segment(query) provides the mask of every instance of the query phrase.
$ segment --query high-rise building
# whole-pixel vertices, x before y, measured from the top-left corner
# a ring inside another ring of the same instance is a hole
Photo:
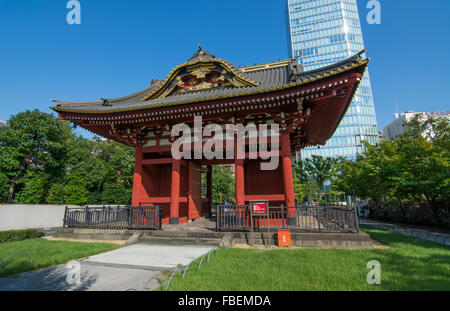
[[[289,52],[291,57],[301,56],[298,61],[304,66],[305,71],[312,70],[338,62],[364,49],[363,39],[356,0],[287,0],[287,25]],[[364,76],[351,104],[335,133],[327,142],[325,146],[317,147],[308,147],[302,150],[301,158],[308,158],[314,155],[320,155],[324,157],[331,157],[342,156],[349,159],[355,159],[358,154],[364,151],[363,140],[373,144],[378,143],[379,139],[377,123],[371,87],[369,72],[367,70]]]
[[[438,118],[439,117],[444,117],[450,120],[450,111],[430,112],[420,112],[408,111],[401,114],[396,113],[394,114],[395,120],[386,125],[383,129],[382,132],[383,139],[389,139],[393,140],[397,138],[402,134],[406,132],[407,128],[405,123],[410,121],[418,115],[420,120],[425,120],[430,117]]]

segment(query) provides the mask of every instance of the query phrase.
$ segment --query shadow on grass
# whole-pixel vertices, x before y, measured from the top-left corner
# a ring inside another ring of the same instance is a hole
[[[450,246],[447,246],[442,244],[427,240],[409,236],[397,232],[385,230],[363,225],[361,225],[361,230],[367,233],[374,239],[381,242],[386,245],[391,246],[406,244],[411,245],[418,247],[431,248],[447,250],[450,250]]]
[[[369,234],[372,238],[392,247],[392,249],[377,251],[373,259],[377,259],[382,264],[382,280],[383,288],[393,290],[450,290],[450,247],[438,243],[409,236],[396,232],[366,226],[362,226],[362,229]],[[383,278],[383,274],[387,275],[388,277]]]
[[[81,291],[88,290],[97,280],[97,275],[89,275],[81,269],[81,285],[74,284],[72,285],[67,282],[67,276],[70,271],[65,265],[59,265],[57,266],[45,268],[34,271],[26,272],[9,277],[0,278],[0,290],[3,291]],[[18,269],[25,269],[30,267],[18,267]]]
[[[450,260],[450,255],[435,255],[425,256],[421,258],[390,252],[378,253],[374,258],[381,263],[381,281],[383,290],[411,290],[415,291],[426,290],[450,290],[450,270],[449,266]]]

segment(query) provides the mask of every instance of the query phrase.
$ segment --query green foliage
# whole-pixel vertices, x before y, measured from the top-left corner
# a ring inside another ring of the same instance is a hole
[[[8,196],[9,185],[9,181],[6,174],[4,172],[0,171],[0,202],[1,202],[5,201],[7,196]]]
[[[299,203],[306,199],[309,201],[321,201],[323,189],[325,182],[332,180],[336,173],[337,161],[336,159],[326,158],[320,156],[314,155],[312,157],[300,162],[293,166],[294,188],[296,198]]]
[[[443,220],[449,216],[450,186],[450,149],[449,143],[450,129],[449,122],[443,118],[422,120],[415,118],[409,123],[407,132],[394,141],[384,140],[376,146],[366,145],[367,151],[354,162],[344,160],[340,165],[341,173],[335,183],[337,189],[369,199],[375,208],[380,211],[382,217],[387,218],[398,211],[405,222],[426,222],[425,218],[430,216],[435,224],[442,225]]]
[[[44,172],[53,177],[64,175],[65,162],[68,144],[73,137],[69,123],[56,118],[51,114],[42,113],[37,110],[31,111],[27,110],[12,117],[8,120],[9,127],[0,131],[0,171],[8,178],[9,188],[10,189],[7,201],[12,203],[16,189],[16,185],[24,184],[31,171],[39,171]]]
[[[44,236],[44,233],[38,231],[34,229],[27,229],[23,230],[18,230],[0,231],[0,243],[16,241],[20,241],[28,239],[38,238]]]
[[[66,199],[64,189],[64,185],[60,183],[52,184],[49,190],[48,195],[46,202],[46,203],[51,204],[64,204]]]
[[[114,142],[96,138],[89,140],[78,137],[72,145],[69,152],[68,170],[77,172],[86,178],[86,187],[89,193],[87,202],[90,204],[126,204],[130,202],[131,193],[134,169],[134,162],[135,152],[133,148]],[[116,187],[119,192],[114,195],[113,187]],[[107,199],[109,202],[104,202],[103,199]]]
[[[297,203],[303,202],[304,197],[305,199],[305,194],[303,185],[300,178],[296,173],[295,169],[293,175],[294,190],[295,198]]]
[[[16,203],[21,204],[38,204],[45,201],[45,199],[47,192],[48,176],[41,172],[35,171],[30,171],[26,177],[22,182],[20,189],[16,196]]]
[[[308,177],[308,181],[312,181],[316,183],[319,189],[318,195],[320,200],[322,196],[322,190],[326,181],[331,180],[334,173],[336,164],[336,160],[332,158],[324,158],[320,156],[314,155],[312,157],[305,160],[304,163],[304,171]]]
[[[79,172],[75,172],[68,176],[68,181],[64,188],[65,202],[66,204],[77,205],[82,205],[87,203],[88,197],[87,198],[88,192],[85,185],[87,185],[86,178]]]
[[[124,183],[116,183],[112,184],[108,184],[104,185],[104,189],[101,196],[101,201],[102,199],[103,204],[124,204],[126,205],[131,203],[131,193],[130,189],[126,189],[124,185]]]
[[[213,168],[213,178],[212,184],[213,202],[218,203],[223,203],[223,200],[226,200],[230,202],[235,202],[235,179],[231,172],[229,168],[222,165],[214,165]]]
[[[8,128],[4,128],[0,133],[0,201],[11,203],[37,204],[41,203],[62,204],[123,204],[130,201],[133,178],[135,152],[133,148],[114,142],[98,138],[90,139],[75,136],[68,122],[60,120],[52,115],[37,111],[24,111],[10,118]],[[109,203],[101,201],[105,198]]]
[[[309,202],[319,202],[320,200],[320,196],[322,193],[320,189],[320,187],[316,182],[310,181],[306,181],[301,184],[304,194],[304,198]]]

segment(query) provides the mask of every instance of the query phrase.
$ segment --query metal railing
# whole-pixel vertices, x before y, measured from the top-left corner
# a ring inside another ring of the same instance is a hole
[[[250,215],[249,206],[245,205],[217,205],[216,208],[216,227],[217,231],[245,231],[250,230]]]
[[[239,206],[233,205],[225,205],[217,206],[216,231],[260,231],[276,229],[289,229],[295,231],[320,232],[359,232],[359,224],[355,208],[351,206],[323,205],[304,204],[294,207],[270,207],[268,213],[251,215],[249,205],[243,205]]]
[[[65,210],[63,227],[68,228],[79,228],[102,229],[117,229],[121,230],[126,229],[161,229],[162,209],[160,206],[128,206],[124,207],[118,206],[113,207],[109,206],[97,207],[87,207],[73,208],[66,207]]]

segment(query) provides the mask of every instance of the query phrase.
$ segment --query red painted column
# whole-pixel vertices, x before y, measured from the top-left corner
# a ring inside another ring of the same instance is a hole
[[[207,174],[206,179],[207,188],[206,192],[206,196],[208,200],[208,213],[210,213],[212,205],[212,166],[207,166],[208,171]]]
[[[280,138],[281,148],[281,156],[283,173],[283,177],[285,197],[285,206],[289,208],[287,208],[287,220],[289,224],[296,224],[295,209],[295,199],[293,179],[291,154],[290,141],[289,133],[283,133]]]
[[[244,179],[244,160],[242,159],[235,159],[235,185],[236,201],[236,205],[243,205],[245,204],[245,200]]]
[[[235,189],[236,201],[236,205],[245,205],[245,190],[244,169],[244,159],[238,159],[238,153],[245,154],[245,142],[243,146],[239,144],[238,138],[238,134],[234,134],[234,143],[235,177]]]
[[[179,222],[179,208],[180,186],[180,166],[181,162],[182,161],[173,159],[172,164],[171,188],[170,216],[169,223],[172,224],[178,224]]]
[[[138,147],[136,149],[135,161],[135,165],[133,181],[132,202],[131,201],[132,206],[139,206],[140,200],[141,195],[142,197],[142,190],[143,186],[142,181],[143,166],[142,163],[143,157],[142,148]]]

